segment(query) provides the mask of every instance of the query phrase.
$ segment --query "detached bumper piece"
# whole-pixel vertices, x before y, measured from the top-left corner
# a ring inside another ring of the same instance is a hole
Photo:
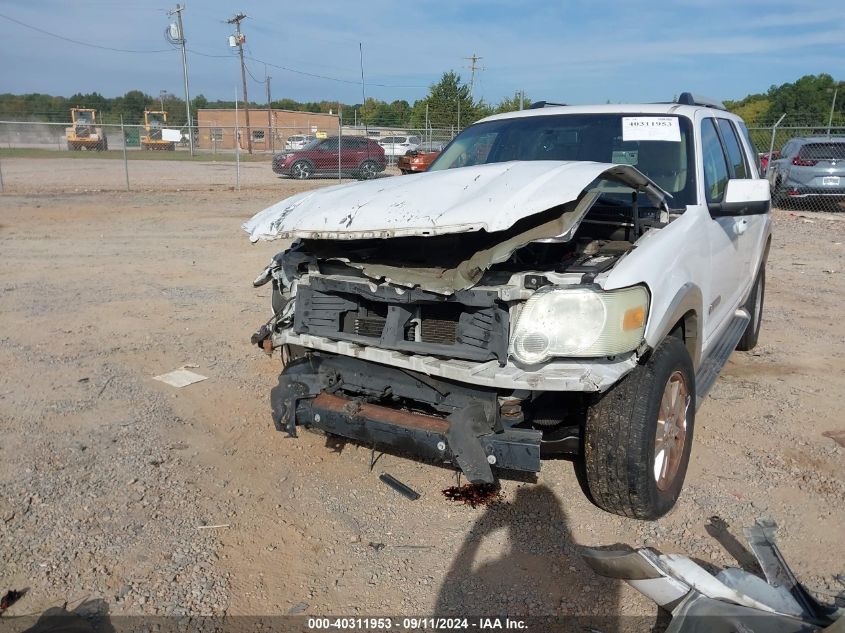
[[[649,548],[616,550],[586,548],[583,554],[585,561],[598,575],[624,580],[673,616],[665,633],[809,633],[844,629],[835,623],[845,615],[845,610],[816,602],[797,580],[782,556],[775,542],[776,525],[771,520],[759,519],[756,525],[745,530],[746,539],[763,572],[764,579],[741,569],[727,568],[713,575],[686,556],[675,554],[661,554]]]
[[[531,472],[540,471],[540,431],[505,427],[499,415],[496,390],[470,387],[351,358],[313,355],[293,362],[286,367],[270,396],[276,428],[295,436],[297,426],[312,427],[365,444],[392,449],[430,460],[456,464],[472,483],[493,483],[492,467]]]

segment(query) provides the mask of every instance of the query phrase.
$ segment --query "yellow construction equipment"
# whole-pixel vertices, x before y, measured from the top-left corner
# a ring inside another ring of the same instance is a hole
[[[109,149],[107,138],[102,128],[96,126],[96,110],[83,108],[71,108],[72,127],[66,128],[67,149],[71,151],[80,151],[84,149],[102,151]]]
[[[156,150],[175,151],[175,142],[162,139],[163,130],[167,127],[167,111],[144,111],[144,119],[145,135],[140,140],[142,149],[149,150]]]

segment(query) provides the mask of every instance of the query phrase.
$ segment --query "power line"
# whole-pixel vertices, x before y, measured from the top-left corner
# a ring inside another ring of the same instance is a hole
[[[177,50],[175,46],[168,49],[143,50],[114,48],[77,40],[60,35],[20,21],[0,13],[0,17],[24,27],[58,39],[82,46],[103,50],[134,54],[153,54],[170,52]],[[245,56],[246,59],[267,65],[280,70],[304,76],[353,85],[361,83],[357,80],[346,79],[300,70],[286,66],[279,65],[251,56]],[[390,84],[369,82],[369,86],[384,88],[428,88],[428,85],[414,84]],[[190,48],[185,48],[190,54],[211,58],[233,58],[232,54],[220,55],[201,52]],[[259,83],[264,83],[258,80],[253,79]]]
[[[77,40],[60,35],[20,21],[4,14],[0,14],[1,18],[37,32],[62,40],[79,45],[102,50],[106,50],[116,52],[140,54],[146,54],[172,52],[173,49],[143,50],[122,49],[118,48],[108,47]]]

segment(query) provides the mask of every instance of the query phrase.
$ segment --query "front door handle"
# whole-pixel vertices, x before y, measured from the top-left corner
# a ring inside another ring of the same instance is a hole
[[[735,227],[735,231],[737,235],[742,235],[747,231],[749,224],[748,220],[744,218],[737,220]]]

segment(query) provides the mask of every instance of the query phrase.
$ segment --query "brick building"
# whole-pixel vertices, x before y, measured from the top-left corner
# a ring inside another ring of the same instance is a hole
[[[254,151],[264,151],[283,149],[285,140],[291,135],[325,133],[330,136],[338,133],[339,117],[335,114],[315,113],[272,109],[272,128],[273,138],[270,137],[270,122],[267,109],[250,109],[250,129]],[[240,147],[244,151],[247,147],[244,110],[239,109],[236,114],[234,109],[199,109],[197,117],[199,129],[198,148],[210,150],[233,150],[236,125],[239,129]]]

